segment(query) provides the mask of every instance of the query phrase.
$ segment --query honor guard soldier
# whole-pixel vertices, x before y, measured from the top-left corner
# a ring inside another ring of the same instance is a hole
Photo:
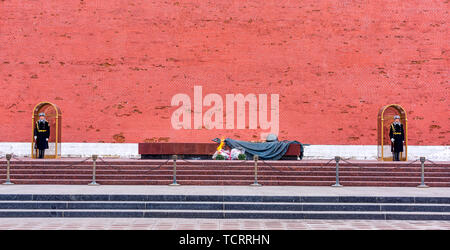
[[[34,132],[35,145],[35,149],[39,149],[39,154],[38,158],[44,158],[45,153],[45,149],[49,148],[48,144],[48,140],[50,135],[50,129],[48,121],[45,120],[45,113],[39,113],[39,119],[40,120],[36,121]]]
[[[393,154],[393,160],[396,161],[400,161],[400,152],[403,152],[403,146],[405,138],[404,133],[404,131],[402,123],[400,123],[400,116],[396,115],[394,117],[394,121],[391,125],[389,134],[391,141],[391,151]]]

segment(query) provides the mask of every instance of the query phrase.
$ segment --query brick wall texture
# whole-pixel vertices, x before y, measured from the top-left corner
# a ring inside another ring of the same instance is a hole
[[[170,118],[178,106],[171,106],[171,98],[178,93],[187,93],[194,104],[194,86],[202,86],[203,96],[212,93],[220,95],[225,102],[225,94],[279,94],[279,138],[314,144],[376,144],[378,110],[384,105],[395,103],[404,107],[408,116],[408,141],[410,145],[448,145],[450,129],[449,97],[449,53],[448,0],[353,0],[326,1],[310,0],[297,1],[269,0],[248,1],[158,0],[57,0],[0,0],[0,87],[1,141],[24,142],[31,140],[31,118],[33,107],[41,101],[49,101],[59,106],[63,112],[62,142],[207,142],[216,137],[227,137],[244,140],[258,140],[263,129],[173,129]],[[210,108],[205,105],[203,113]]]

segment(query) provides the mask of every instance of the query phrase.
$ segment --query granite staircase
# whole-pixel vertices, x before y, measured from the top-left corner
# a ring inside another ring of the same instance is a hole
[[[0,217],[99,217],[166,218],[176,218],[253,219],[353,219],[376,220],[450,220],[450,197],[382,197],[360,196],[244,196],[222,195],[168,195],[82,194],[0,194]]]
[[[10,177],[12,182],[16,184],[57,184],[86,185],[92,181],[93,171],[93,160],[25,160],[18,160],[12,159],[11,164]],[[412,163],[398,162],[355,161],[351,163],[341,162],[339,167],[340,183],[345,186],[384,186],[415,187],[421,183],[421,166],[419,162]],[[115,159],[111,160],[96,161],[96,182],[102,185],[167,185],[173,182],[173,160],[158,160]],[[258,161],[258,183],[264,185],[315,186],[332,186],[336,181],[336,170],[334,162],[314,161]],[[254,161],[228,161],[198,160],[184,161],[178,159],[176,172],[177,176],[177,183],[184,185],[249,185],[254,183]],[[450,187],[450,162],[432,164],[428,163],[425,167],[425,183],[431,187]],[[0,181],[4,182],[6,178],[6,161],[0,161]]]

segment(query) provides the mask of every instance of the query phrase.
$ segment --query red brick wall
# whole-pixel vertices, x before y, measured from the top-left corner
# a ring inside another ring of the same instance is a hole
[[[260,130],[174,130],[169,120],[176,107],[169,106],[172,96],[178,93],[187,93],[193,98],[193,85],[203,86],[203,94],[216,93],[224,96],[229,93],[280,94],[280,138],[315,144],[376,144],[376,119],[378,110],[384,105],[394,103],[402,105],[408,111],[409,145],[449,145],[449,68],[448,1],[406,1],[402,0],[354,1],[281,1],[175,1],[171,0],[139,1],[112,0],[94,1],[78,1],[70,0],[46,1],[0,0],[0,112],[2,116],[1,141],[25,142],[31,138],[31,113],[34,106],[41,101],[49,101],[58,105],[63,111],[63,142],[85,142],[206,141],[221,136],[247,140],[259,139]]]

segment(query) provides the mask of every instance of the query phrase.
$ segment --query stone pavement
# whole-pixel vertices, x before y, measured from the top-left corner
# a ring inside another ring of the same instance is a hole
[[[385,196],[408,197],[450,197],[450,188],[440,187],[425,188],[405,187],[344,187],[302,186],[263,186],[259,187],[249,186],[196,186],[184,185],[177,186],[159,185],[102,185],[98,186],[78,185],[0,185],[0,194],[131,194],[136,194],[150,195],[154,194],[175,195],[237,195],[280,196]]]
[[[147,219],[114,218],[0,218],[0,230],[450,230],[450,221],[388,221],[366,220],[281,220],[259,219],[245,219],[241,220],[231,219],[158,219],[151,218]]]

